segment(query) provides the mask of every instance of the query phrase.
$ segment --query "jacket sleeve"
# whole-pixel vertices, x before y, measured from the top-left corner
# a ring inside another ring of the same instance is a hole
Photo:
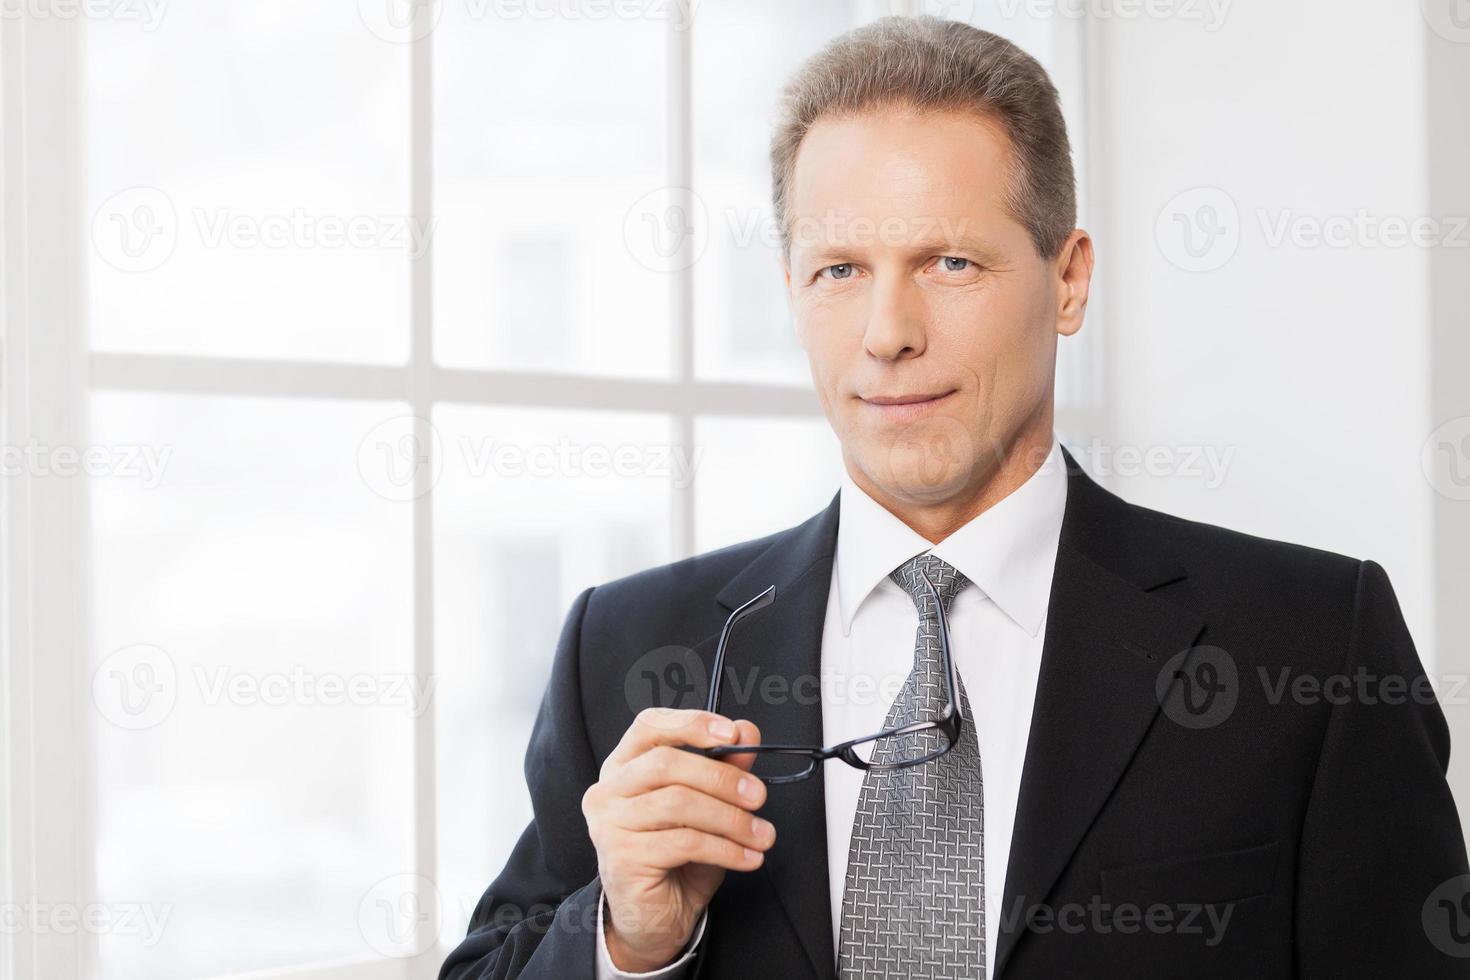
[[[1429,685],[1386,572],[1373,561],[1361,562],[1354,595],[1353,621],[1341,681],[1322,690],[1332,704],[1304,822],[1299,856],[1296,924],[1298,975],[1304,978],[1382,977],[1445,978],[1470,976],[1470,934],[1456,948],[1455,937],[1470,931],[1470,878],[1460,821],[1445,776],[1450,746],[1445,717]],[[1453,891],[1453,907],[1441,907],[1434,896]]]
[[[581,809],[582,794],[598,777],[598,767],[587,735],[579,677],[582,627],[593,589],[587,589],[575,599],[558,640],[551,676],[534,724],[523,767],[533,805],[533,819],[516,844],[504,869],[485,892],[471,917],[468,934],[442,965],[439,980],[591,980],[595,977],[596,933],[601,896],[596,858]]]
[[[708,912],[707,908],[699,918],[695,931],[681,956],[672,965],[646,973],[631,973],[620,970],[613,964],[607,949],[601,924],[597,933],[597,967],[596,980],[673,980],[684,980],[689,977],[698,948],[704,932]],[[599,911],[605,915],[607,902],[603,901]]]

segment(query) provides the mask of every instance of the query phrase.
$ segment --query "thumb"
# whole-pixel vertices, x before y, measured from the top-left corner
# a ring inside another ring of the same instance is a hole
[[[735,721],[737,732],[737,739],[733,744],[746,746],[757,745],[761,743],[760,731],[756,725],[748,720],[740,719]],[[723,760],[747,772],[751,772],[758,756],[753,753],[734,753],[725,756]]]

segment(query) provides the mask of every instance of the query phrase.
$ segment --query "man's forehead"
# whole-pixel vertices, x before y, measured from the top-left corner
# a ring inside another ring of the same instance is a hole
[[[889,110],[818,119],[805,133],[795,158],[794,175],[799,181],[804,173],[819,170],[825,174],[835,166],[859,175],[879,167],[886,183],[897,184],[906,181],[922,183],[938,171],[1004,170],[1010,163],[1011,143],[1003,125],[990,117],[970,111],[931,111],[923,113]]]
[[[793,212],[847,212],[847,216],[875,218],[890,214],[973,212],[977,206],[1003,201],[1009,155],[1003,145],[966,121],[961,125],[949,125],[918,132],[908,126],[884,131],[881,121],[854,129],[809,133],[797,157],[790,202]]]

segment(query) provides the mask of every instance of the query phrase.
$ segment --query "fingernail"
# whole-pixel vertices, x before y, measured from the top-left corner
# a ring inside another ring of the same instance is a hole
[[[759,794],[759,786],[757,780],[751,777],[746,776],[741,778],[737,785],[737,790],[740,795],[750,800],[754,800],[758,798]]]
[[[774,827],[769,821],[756,817],[753,822],[753,830],[757,837],[764,839],[768,838],[774,835]]]
[[[734,737],[735,733],[735,726],[731,721],[722,718],[711,720],[709,724],[709,731],[714,737],[722,739],[730,739]]]
[[[744,853],[745,857],[749,862],[761,858],[761,853],[749,848],[744,848]]]

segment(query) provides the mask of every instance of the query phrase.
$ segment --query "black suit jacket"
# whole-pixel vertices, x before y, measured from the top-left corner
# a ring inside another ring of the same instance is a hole
[[[1423,671],[1388,579],[1380,565],[1176,518],[1128,503],[1096,484],[1065,451],[1069,482],[995,956],[997,978],[1122,977],[1470,977],[1470,944],[1470,901],[1463,902],[1467,855],[1445,772],[1450,744],[1443,714],[1420,680]],[[535,817],[473,915],[469,935],[444,963],[442,978],[592,978],[600,884],[579,801],[636,713],[662,687],[664,703],[701,707],[703,685],[645,685],[639,676],[680,661],[707,668],[717,634],[731,609],[775,583],[777,601],[742,624],[732,643],[722,710],[755,721],[767,742],[825,743],[819,704],[800,694],[817,675],[839,514],[836,496],[823,512],[789,530],[630,576],[583,592],[570,608],[524,763]],[[730,873],[714,899],[695,968],[701,980],[828,978],[835,976],[821,778],[772,788],[762,814],[777,826],[778,841],[755,873]]]

